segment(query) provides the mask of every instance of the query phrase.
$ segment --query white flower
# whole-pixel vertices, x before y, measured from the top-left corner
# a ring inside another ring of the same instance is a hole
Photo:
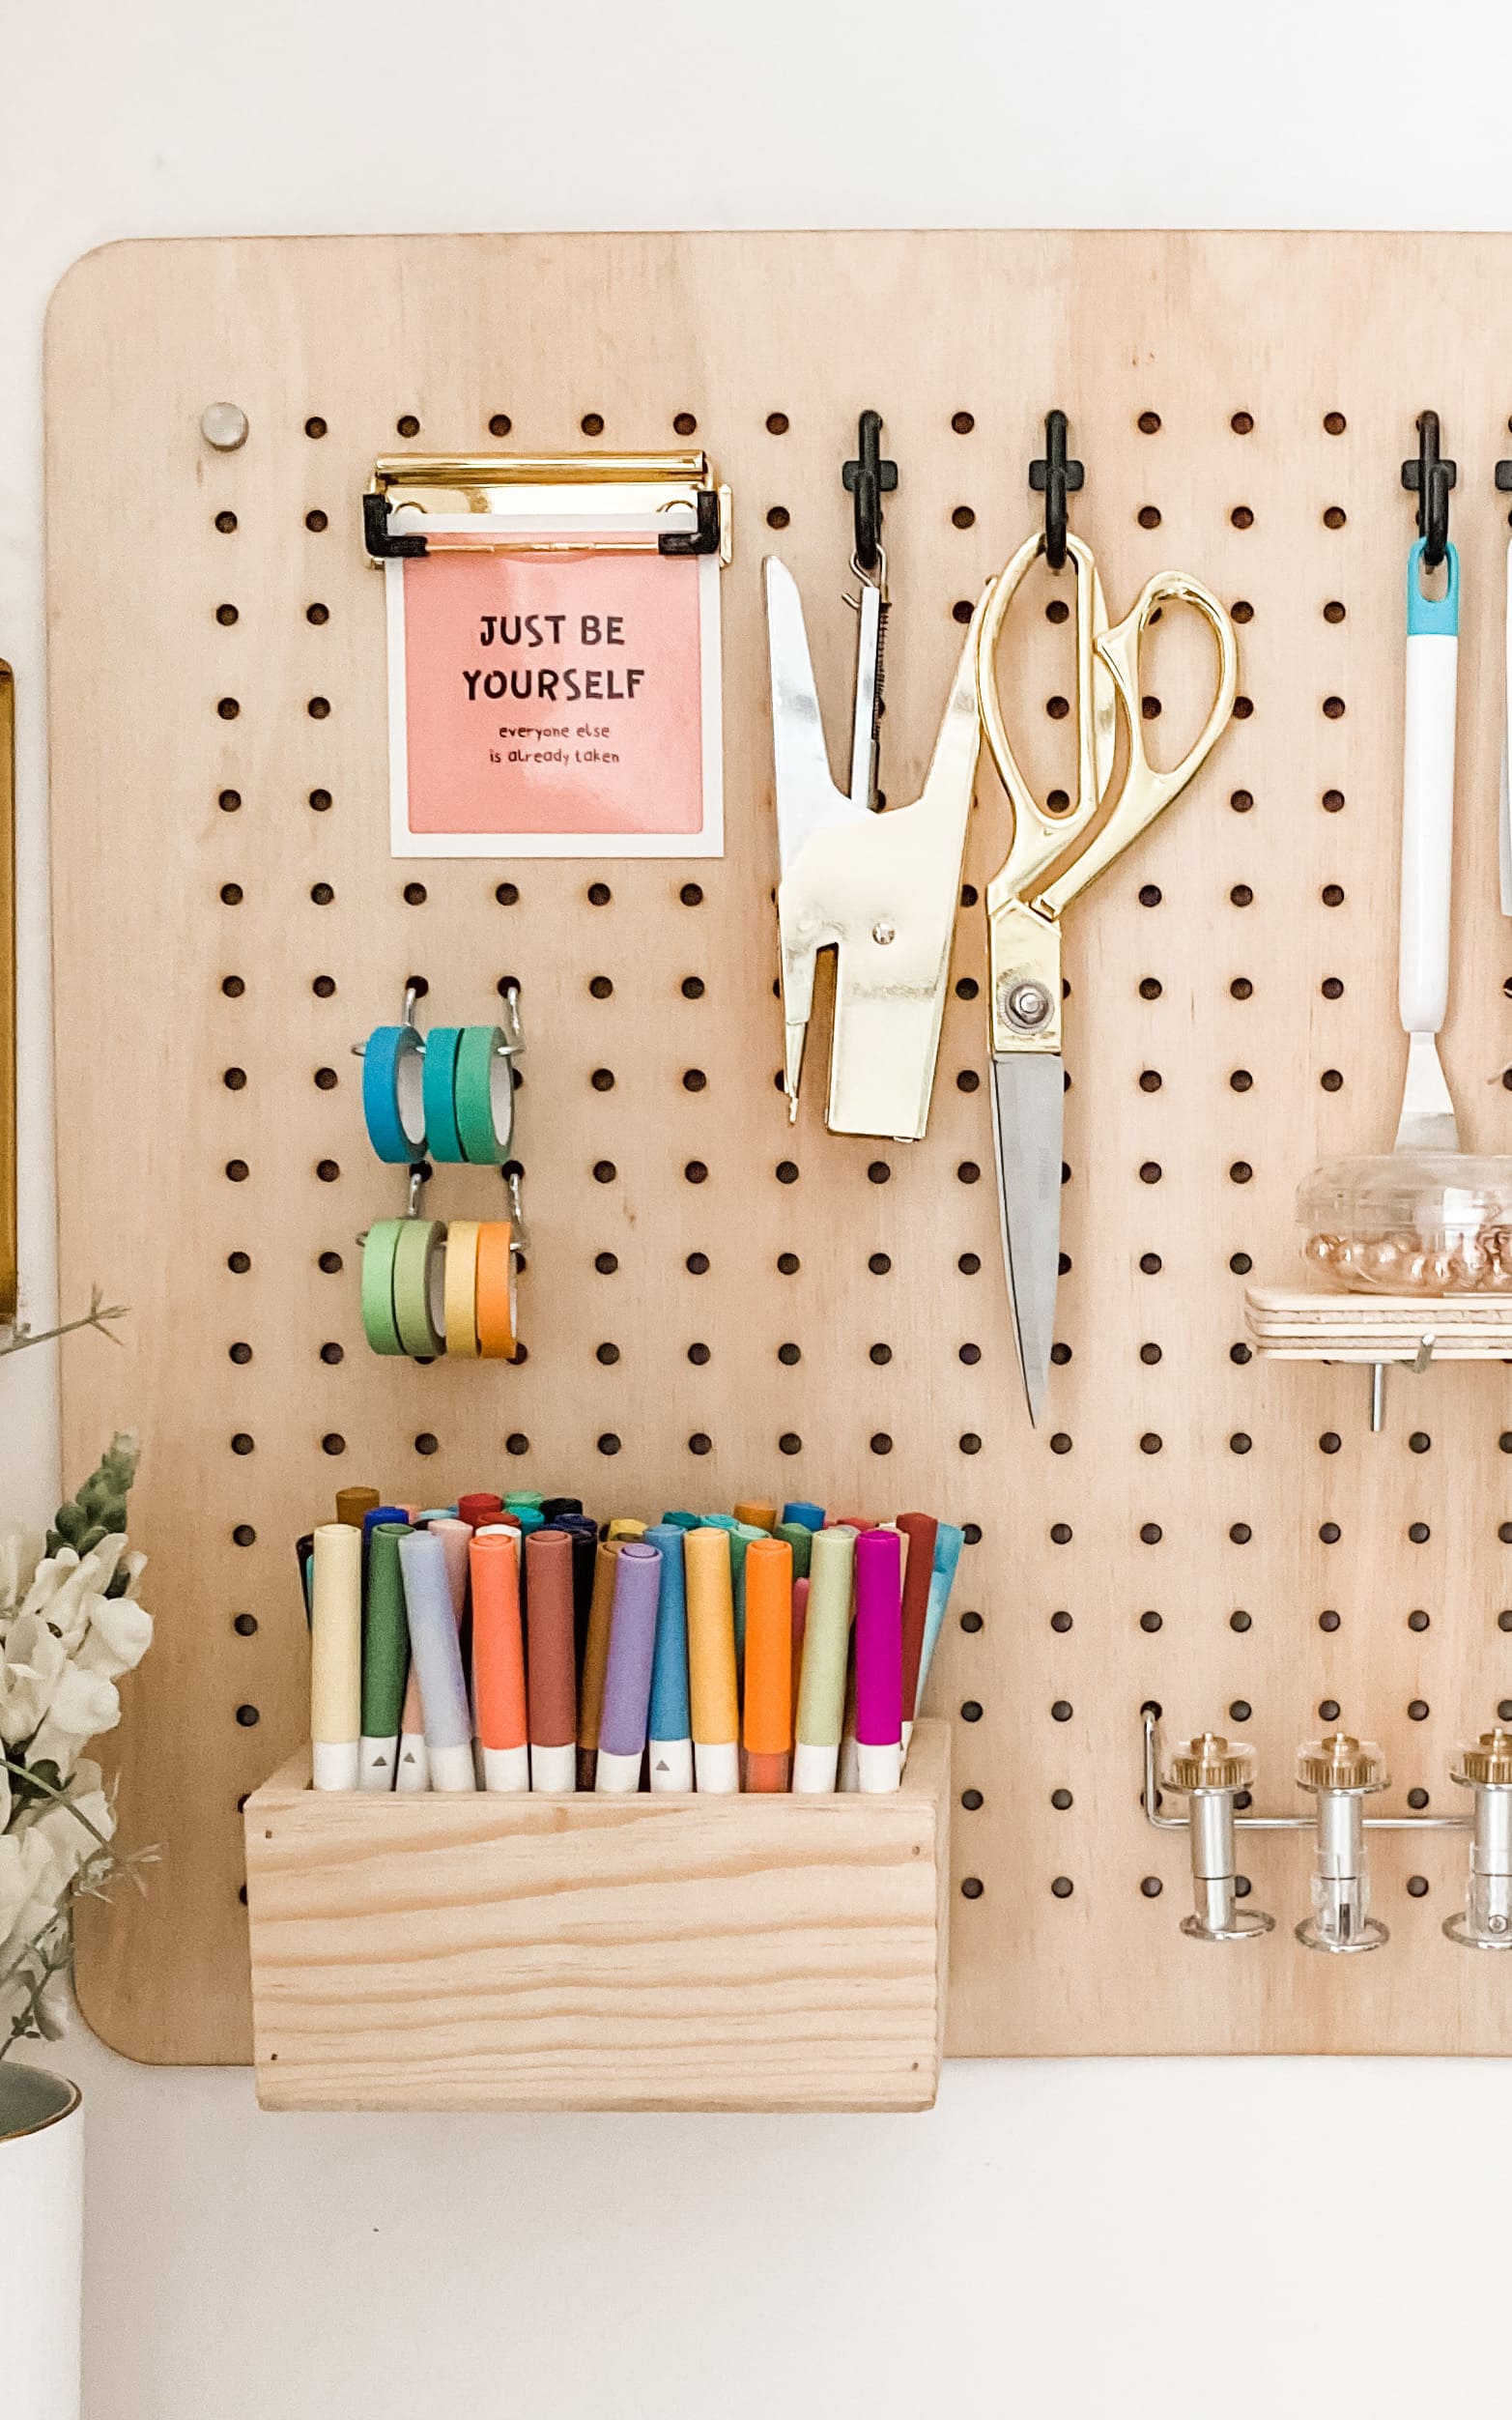
[[[69,1658],[64,1646],[42,1615],[24,1611],[12,1622],[0,1664],[0,1741],[14,1746],[30,1739],[44,1718]]]
[[[76,1661],[83,1669],[110,1678],[137,1666],[153,1639],[153,1618],[129,1596],[112,1599],[97,1595],[88,1599],[89,1627],[75,1653]]]
[[[71,1772],[80,1748],[99,1734],[114,1727],[120,1718],[119,1697],[113,1681],[75,1662],[66,1661],[53,1690],[45,1714],[27,1749],[27,1762],[34,1766],[51,1760],[65,1775]]]
[[[38,1535],[20,1524],[0,1524],[0,1625],[15,1610],[30,1583],[42,1552],[43,1541]]]

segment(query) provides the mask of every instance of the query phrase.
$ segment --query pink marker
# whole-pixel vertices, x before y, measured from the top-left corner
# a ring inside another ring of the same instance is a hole
[[[857,1786],[863,1794],[883,1794],[897,1791],[900,1783],[902,1701],[901,1541],[897,1530],[878,1528],[861,1533],[855,1545],[856,1601],[855,1625]]]

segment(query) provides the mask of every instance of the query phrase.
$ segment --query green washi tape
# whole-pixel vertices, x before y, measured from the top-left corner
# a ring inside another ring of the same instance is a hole
[[[471,1164],[499,1166],[509,1157],[513,1121],[513,1079],[511,1059],[502,1053],[503,1034],[498,1027],[471,1025],[461,1030],[454,1070],[454,1115],[464,1156]]]
[[[432,1359],[443,1351],[442,1257],[445,1228],[442,1223],[415,1218],[401,1221],[393,1252],[393,1314],[401,1350],[410,1355]]]
[[[405,1350],[397,1328],[394,1307],[394,1258],[401,1230],[409,1222],[388,1219],[375,1221],[369,1225],[362,1249],[361,1286],[361,1314],[365,1337],[374,1352],[397,1356]]]
[[[464,1155],[456,1125],[455,1103],[455,1078],[457,1054],[463,1029],[436,1025],[425,1037],[423,1059],[422,1090],[427,1157],[436,1162],[460,1163]]]

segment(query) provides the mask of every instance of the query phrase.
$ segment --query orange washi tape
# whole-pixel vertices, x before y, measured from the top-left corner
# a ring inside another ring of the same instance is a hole
[[[479,1351],[483,1357],[514,1360],[517,1355],[515,1279],[511,1223],[507,1222],[479,1223],[476,1239],[475,1321]]]

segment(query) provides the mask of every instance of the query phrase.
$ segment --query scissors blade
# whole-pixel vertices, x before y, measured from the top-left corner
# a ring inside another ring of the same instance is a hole
[[[777,813],[781,867],[787,869],[809,838],[828,823],[866,819],[837,788],[833,780],[799,593],[791,573],[777,558],[767,558],[764,567],[767,612]]]
[[[995,1056],[992,1063],[993,1126],[997,1160],[1001,1232],[1019,1364],[1032,1423],[1037,1426],[1048,1387],[1058,1277],[1064,1105],[1063,1064],[1059,1055],[1027,1052]]]

